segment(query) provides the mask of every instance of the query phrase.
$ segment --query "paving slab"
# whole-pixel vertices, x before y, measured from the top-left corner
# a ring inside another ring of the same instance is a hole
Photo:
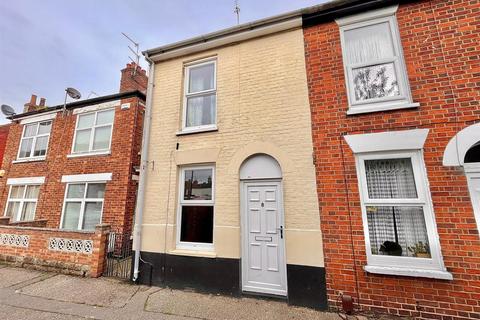
[[[63,275],[57,275],[55,276],[29,285],[18,290],[22,294],[44,298],[53,300],[70,302],[95,306],[119,308],[124,306],[139,289],[139,286],[134,286],[128,283],[119,280],[107,278],[99,278],[95,279],[89,278],[85,278]]]
[[[83,317],[75,316],[57,313],[48,312],[30,309],[8,306],[4,305],[0,305],[0,314],[2,320],[73,320],[86,319]]]
[[[222,320],[226,319],[245,320],[305,320],[309,319],[316,320],[338,320],[339,318],[337,314],[321,312],[306,308],[289,306],[286,302],[273,300],[267,300],[243,297],[238,298],[216,295],[212,295],[164,288],[150,295],[145,306],[146,311],[177,315],[212,320]]]
[[[9,287],[34,279],[34,278],[42,276],[43,273],[39,271],[31,270],[20,268],[2,267],[0,270],[0,288],[5,288]]]

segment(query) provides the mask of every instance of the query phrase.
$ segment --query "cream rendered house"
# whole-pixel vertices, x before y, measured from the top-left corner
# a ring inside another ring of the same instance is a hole
[[[146,51],[145,55],[151,62],[153,85],[149,89],[151,112],[149,131],[144,154],[143,199],[139,199],[135,246],[140,249],[138,258],[139,268],[135,270],[134,280],[141,282],[232,294],[260,294],[288,299],[289,303],[320,308],[326,308],[326,294],[324,264],[315,177],[301,15],[293,13],[248,24]]]

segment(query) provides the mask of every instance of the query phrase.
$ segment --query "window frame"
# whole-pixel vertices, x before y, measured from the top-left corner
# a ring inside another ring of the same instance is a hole
[[[49,119],[51,120],[46,120],[23,124],[22,132],[22,136],[21,136],[17,154],[17,161],[26,161],[45,160],[47,156],[48,152],[50,137],[53,126],[53,120]],[[36,143],[39,137],[44,137],[48,135],[45,151],[45,155],[39,156],[34,156],[34,152]],[[30,149],[31,155],[28,157],[20,157],[22,142],[28,139],[33,139],[31,148]],[[36,124],[36,132],[34,136],[29,137],[25,137],[26,126],[34,125],[32,124]],[[50,132],[42,134],[38,134],[39,129],[41,123],[47,123],[50,122]]]
[[[217,62],[217,58],[205,58],[207,59],[198,60],[184,64],[184,82],[183,86],[182,121],[182,126],[181,133],[199,132],[216,130],[217,128]],[[215,116],[213,124],[203,125],[197,126],[187,127],[187,108],[188,98],[207,95],[213,93],[215,97]],[[213,88],[193,93],[189,93],[190,69],[201,66],[207,65],[212,63],[214,67],[214,75]]]
[[[71,149],[71,155],[77,156],[80,155],[99,154],[103,154],[111,152],[111,148],[113,137],[113,131],[115,120],[115,107],[111,108],[108,108],[86,112],[77,114],[74,134]],[[109,145],[107,149],[102,149],[92,150],[94,141],[95,131],[97,128],[106,127],[111,125],[110,134]],[[89,148],[87,151],[77,152],[75,150],[75,144],[77,136],[77,131],[87,130],[85,129],[90,129],[91,131],[89,143]],[[107,124],[97,125],[95,124],[97,120],[98,114],[106,111],[113,111],[113,119],[111,124]],[[94,125],[90,127],[86,128],[78,129],[79,122],[80,117],[89,115],[91,114],[95,114],[94,121]]]
[[[107,185],[106,181],[73,181],[66,183],[64,197],[62,209],[62,213],[60,221],[59,229],[64,230],[70,230],[63,227],[65,212],[67,202],[80,202],[80,212],[78,221],[77,228],[71,230],[78,231],[94,231],[92,230],[84,230],[82,227],[84,221],[85,213],[85,202],[101,202],[102,206],[100,216],[100,224],[103,220],[103,215],[105,195],[107,190]],[[87,198],[88,186],[90,184],[105,184],[104,198]],[[68,193],[68,189],[70,185],[79,185],[81,184],[85,185],[84,196],[83,198],[67,198]]]
[[[367,269],[370,266],[376,267],[399,268],[404,268],[413,269],[435,271],[445,271],[435,220],[434,212],[430,194],[428,181],[423,156],[422,150],[409,150],[405,151],[391,151],[355,154],[358,181],[366,250],[367,260]],[[430,248],[431,258],[405,257],[376,255],[372,254],[366,207],[371,206],[409,206],[422,207],[426,226],[428,239]],[[412,162],[413,173],[417,190],[417,199],[369,199],[366,177],[365,160],[396,159],[400,158],[410,158]]]
[[[4,217],[8,217],[7,215],[8,207],[10,202],[18,202],[20,203],[18,211],[15,215],[17,216],[15,218],[13,215],[9,218],[15,222],[30,221],[35,221],[36,212],[38,201],[40,194],[41,183],[27,183],[23,184],[13,184],[9,185],[9,190],[5,207],[4,212]],[[29,220],[20,220],[24,206],[25,202],[30,203],[35,203],[35,209],[33,215],[33,219]],[[28,186],[39,186],[38,196],[34,199],[30,198],[25,198]],[[11,198],[12,187],[18,187],[23,186],[24,188],[22,198],[18,198],[12,199]]]
[[[419,103],[413,103],[408,79],[408,75],[405,62],[397,20],[395,15],[398,5],[364,13],[336,20],[339,26],[340,36],[346,88],[349,108],[346,114],[354,114],[381,111],[405,108],[418,107]],[[394,56],[390,58],[385,58],[361,63],[353,64],[348,63],[347,59],[345,33],[349,31],[383,23],[387,23],[389,27]],[[353,81],[353,70],[359,68],[384,64],[389,64],[393,64],[397,80],[399,92],[399,96],[373,98],[361,101],[355,100],[355,93]]]
[[[184,166],[180,168],[179,181],[179,193],[176,224],[177,222],[176,231],[176,248],[180,249],[202,251],[214,251],[215,227],[215,165],[202,165],[200,166]],[[212,243],[208,243],[190,242],[180,241],[182,221],[182,206],[209,206],[213,207],[213,214],[212,237]],[[204,169],[208,169],[212,170],[212,200],[184,200],[185,172],[189,170],[202,170]]]

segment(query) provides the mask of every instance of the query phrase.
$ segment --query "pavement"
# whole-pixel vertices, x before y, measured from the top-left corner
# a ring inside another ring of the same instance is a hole
[[[238,298],[225,296],[204,294],[185,290],[173,290],[169,288],[150,287],[133,284],[113,278],[84,278],[11,267],[0,265],[0,314],[2,320],[33,319],[63,319],[67,320],[86,319],[144,319],[189,320],[193,319],[218,320],[230,319],[249,320],[282,320],[286,319],[339,320],[344,318],[335,313],[319,312],[311,309],[291,306],[281,301],[250,298]]]

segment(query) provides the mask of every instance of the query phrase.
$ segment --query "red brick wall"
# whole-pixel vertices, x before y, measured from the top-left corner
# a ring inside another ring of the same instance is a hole
[[[352,295],[356,303],[364,310],[385,312],[397,315],[407,315],[422,318],[453,319],[480,318],[480,240],[475,221],[465,176],[462,169],[442,166],[443,153],[448,142],[458,131],[480,120],[480,29],[480,1],[436,1],[414,1],[399,6],[397,16],[413,99],[421,104],[418,109],[411,109],[349,116],[345,115],[348,109],[338,25],[333,21],[304,28],[307,72],[312,121],[312,132],[316,162],[317,184],[327,277],[328,295],[331,305],[335,305],[340,293]],[[362,268],[367,264],[357,177],[353,155],[343,137],[348,134],[413,129],[426,127],[430,130],[424,149],[425,161],[445,266],[453,275],[454,281],[368,274]]]
[[[3,159],[4,154],[9,132],[10,124],[6,124],[8,125],[4,125],[0,126],[0,166],[1,166]]]
[[[98,277],[103,273],[109,226],[107,225],[99,225],[95,231],[89,232],[62,231],[54,229],[50,229],[29,227],[22,227],[0,226],[0,257],[0,261],[28,268],[33,268],[38,270],[55,271],[70,274],[94,277]],[[82,252],[53,250],[49,249],[49,242],[50,238],[59,238],[77,240],[93,240],[93,245],[92,252],[88,253]],[[1,239],[7,235],[20,235],[29,237],[29,243],[27,247],[14,245],[9,243],[5,244]]]
[[[54,228],[59,227],[63,204],[66,184],[61,182],[61,176],[66,175],[86,174],[108,172],[112,172],[112,180],[107,182],[104,203],[102,222],[112,225],[112,231],[127,232],[131,230],[134,209],[131,197],[136,189],[136,182],[131,180],[131,176],[134,172],[132,167],[139,164],[139,146],[138,142],[141,138],[144,104],[140,99],[135,97],[122,100],[121,104],[130,103],[130,109],[121,110],[119,105],[115,109],[115,114],[110,155],[103,155],[67,158],[71,151],[77,116],[72,114],[71,109],[64,117],[60,112],[53,122],[46,159],[42,161],[23,163],[12,163],[16,158],[21,138],[23,125],[16,123],[12,123],[2,167],[6,172],[5,176],[0,182],[0,212],[4,212],[9,189],[6,185],[7,178],[45,176],[45,183],[41,186],[36,211],[35,219],[48,219],[47,227]]]

